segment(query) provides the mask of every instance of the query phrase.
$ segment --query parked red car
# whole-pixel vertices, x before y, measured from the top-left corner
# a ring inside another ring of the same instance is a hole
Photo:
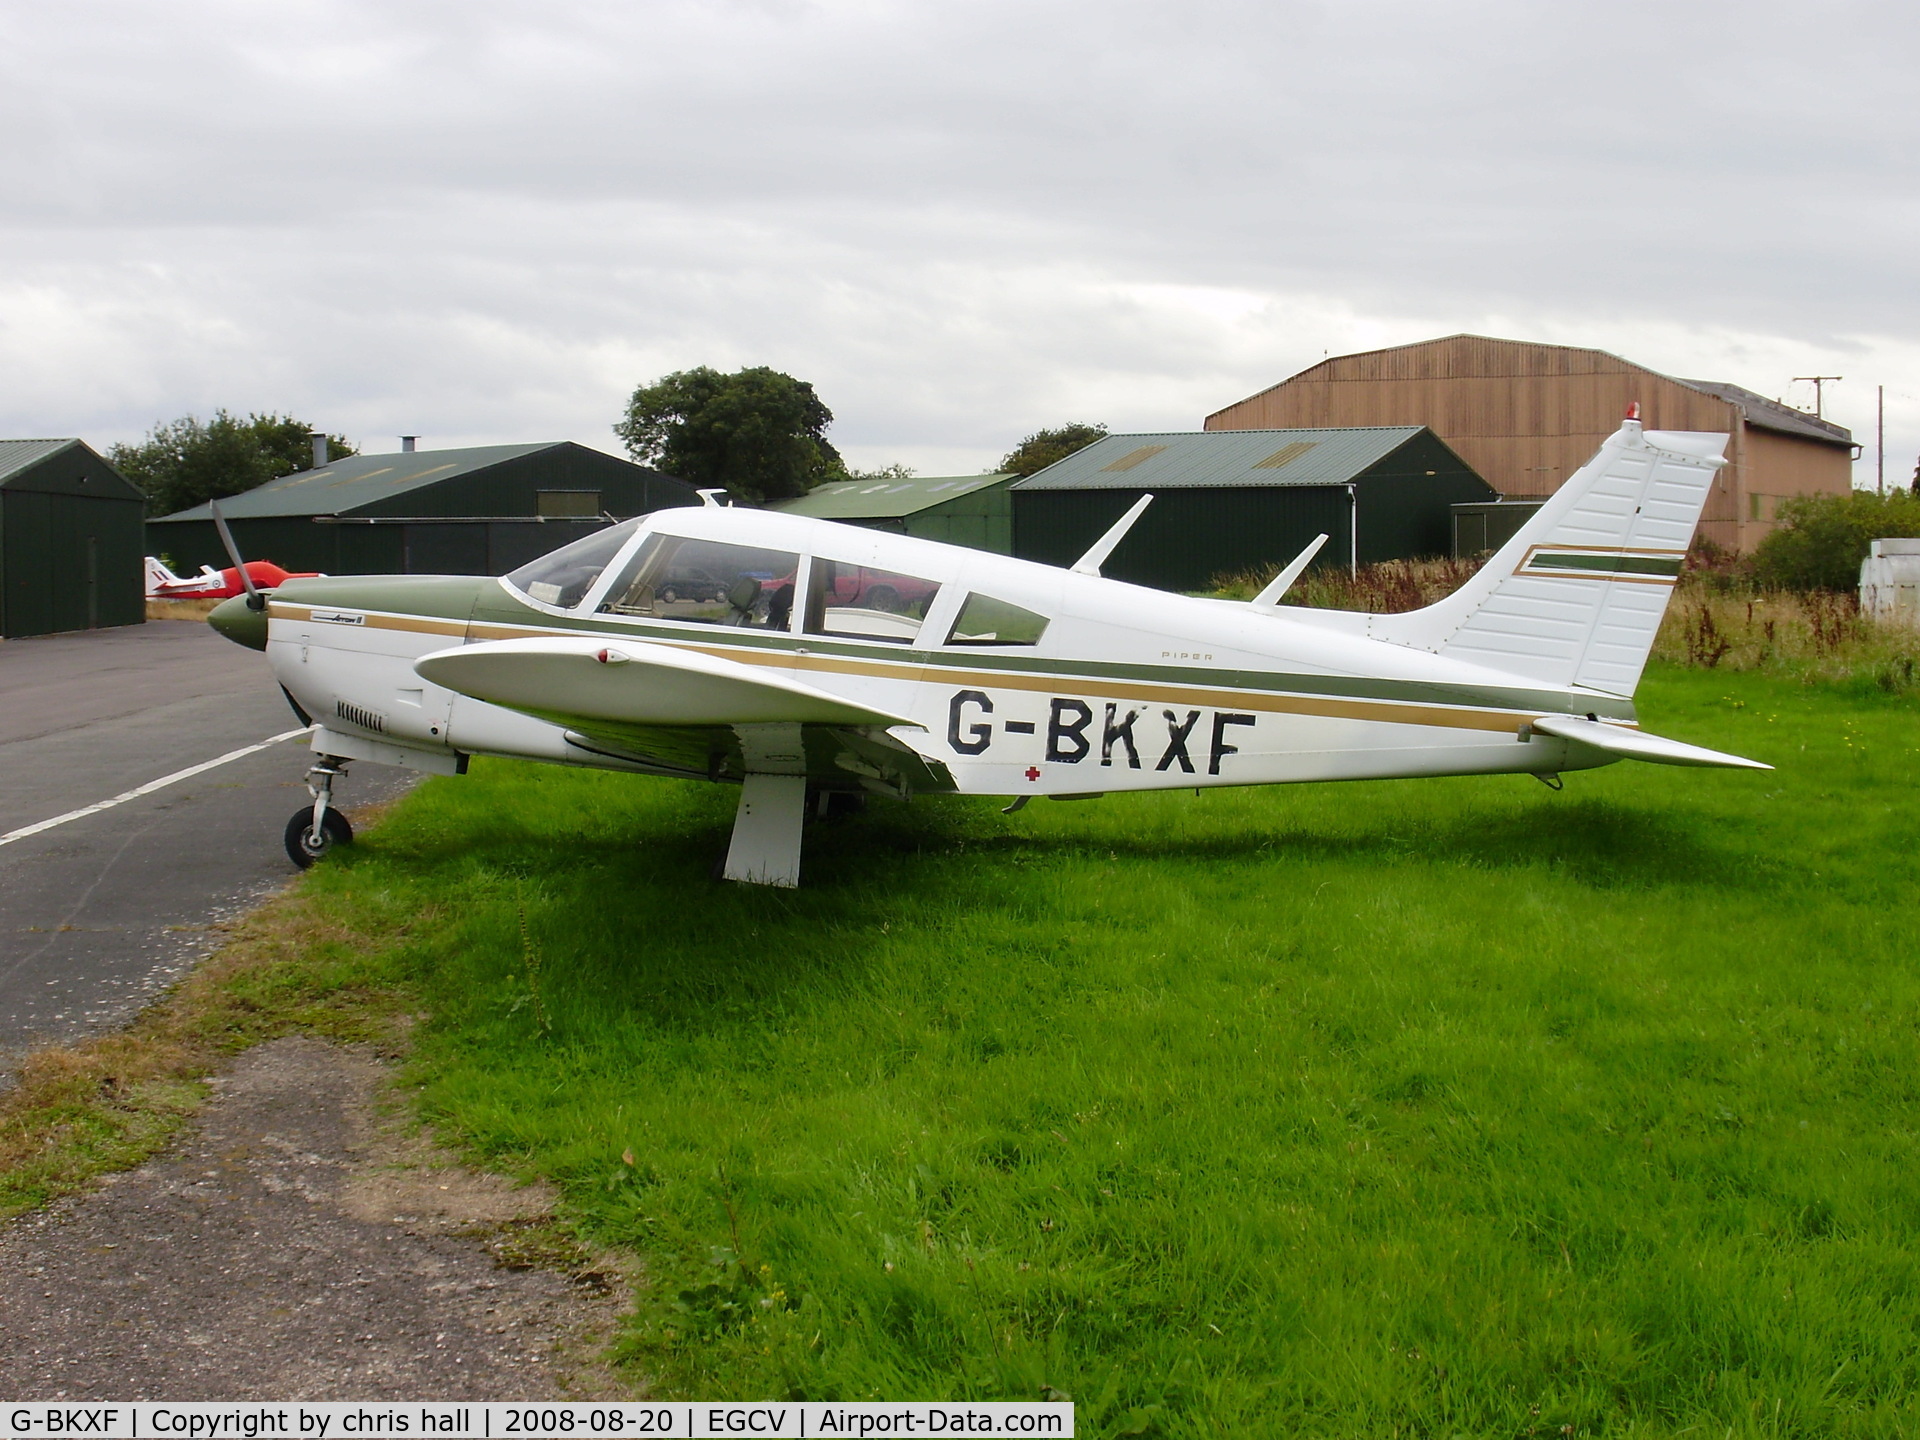
[[[831,603],[838,606],[869,609],[889,613],[924,614],[925,607],[939,587],[932,582],[896,573],[849,566],[837,568],[830,590]]]

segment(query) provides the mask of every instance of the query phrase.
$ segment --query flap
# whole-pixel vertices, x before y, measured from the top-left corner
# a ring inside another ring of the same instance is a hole
[[[1618,725],[1568,716],[1550,716],[1533,720],[1530,727],[1536,732],[1572,741],[1627,758],[1672,765],[1769,770],[1773,767],[1760,762],[1679,742]]]
[[[910,719],[863,706],[762,668],[677,647],[596,636],[531,638],[479,643],[432,652],[415,661],[414,670],[426,680],[461,694],[592,733],[598,721],[650,726],[689,726],[781,723],[887,727],[916,724]]]
[[[733,780],[749,773],[801,773],[828,789],[879,789],[900,793],[953,792],[957,786],[944,763],[923,756],[896,736],[873,727],[803,725],[664,727],[602,721],[586,729],[568,729],[567,741],[577,748],[666,773],[693,778]],[[769,757],[770,738],[786,753]],[[755,732],[786,732],[774,738]]]

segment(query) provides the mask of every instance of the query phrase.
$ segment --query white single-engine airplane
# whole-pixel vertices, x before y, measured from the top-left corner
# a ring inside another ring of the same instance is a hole
[[[304,866],[352,834],[330,803],[333,779],[354,759],[456,775],[474,753],[734,783],[742,788],[724,878],[786,887],[798,883],[804,814],[843,795],[931,792],[1065,798],[1128,790],[1523,772],[1557,785],[1559,774],[1630,758],[1668,764],[1769,768],[1639,731],[1631,699],[1725,447],[1725,434],[1650,431],[1631,418],[1470,581],[1444,600],[1412,613],[1380,615],[1280,606],[1318,541],[1251,603],[1184,597],[1099,577],[1099,567],[1147,502],[1143,499],[1071,570],[831,522],[719,505],[670,509],[613,525],[503,577],[373,576],[300,579],[223,603],[210,622],[230,638],[266,651],[294,709],[313,726],[312,803],[288,823],[288,852]]]

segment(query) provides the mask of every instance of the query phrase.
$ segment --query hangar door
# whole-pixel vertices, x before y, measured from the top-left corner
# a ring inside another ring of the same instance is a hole
[[[144,619],[141,542],[137,503],[129,524],[128,501],[12,488],[0,495],[0,577],[4,577],[4,594],[0,609],[0,634],[12,637],[139,623]]]

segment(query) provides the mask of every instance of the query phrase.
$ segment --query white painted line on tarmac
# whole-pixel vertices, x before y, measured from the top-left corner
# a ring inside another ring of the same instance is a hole
[[[0,835],[0,847],[72,821],[101,812],[263,750],[283,741],[310,733],[311,727],[302,727],[279,734],[261,742],[234,750],[211,760],[177,771],[108,799]]]

